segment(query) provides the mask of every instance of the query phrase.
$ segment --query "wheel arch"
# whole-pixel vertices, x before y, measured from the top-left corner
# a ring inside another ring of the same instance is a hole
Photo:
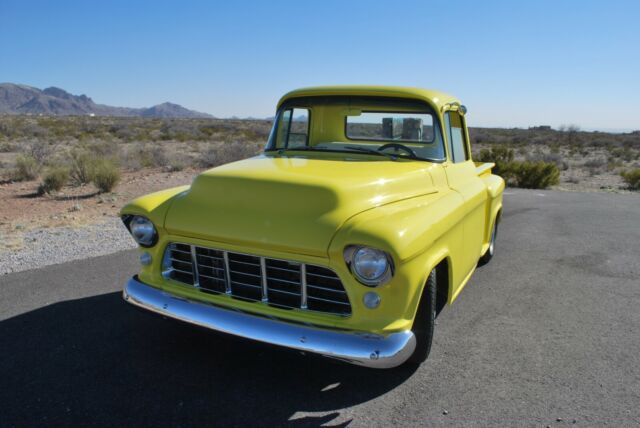
[[[436,272],[436,317],[450,301],[450,297],[452,294],[452,266],[449,254],[437,258],[438,261],[434,263],[430,263],[422,280],[422,283],[417,298],[418,301],[413,316],[414,321],[420,309],[427,282],[431,273],[435,268]]]

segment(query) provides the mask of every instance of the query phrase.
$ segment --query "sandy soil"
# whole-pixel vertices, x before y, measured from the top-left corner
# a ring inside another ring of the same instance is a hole
[[[121,207],[132,199],[147,193],[167,188],[191,183],[198,171],[191,169],[175,172],[166,172],[160,169],[148,169],[135,172],[124,173],[121,182],[113,193],[101,194],[91,185],[80,187],[65,187],[63,191],[53,196],[38,196],[37,191],[39,181],[7,183],[0,184],[0,252],[8,250],[18,250],[23,246],[25,233],[34,229],[89,225],[103,222],[110,217],[116,217]]]

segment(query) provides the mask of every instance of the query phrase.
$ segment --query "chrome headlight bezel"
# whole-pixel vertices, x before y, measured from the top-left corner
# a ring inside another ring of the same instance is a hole
[[[344,253],[345,262],[353,276],[362,284],[369,287],[378,287],[387,283],[393,277],[394,271],[394,266],[392,257],[386,252],[372,247],[360,245],[350,245],[345,248]],[[384,269],[381,269],[381,273],[374,277],[366,277],[359,268],[359,258],[363,256],[364,251],[378,255],[378,259],[384,261]]]
[[[145,217],[140,215],[124,215],[122,219],[129,232],[138,245],[145,248],[149,248],[155,246],[158,241],[158,233],[156,228],[152,221]]]

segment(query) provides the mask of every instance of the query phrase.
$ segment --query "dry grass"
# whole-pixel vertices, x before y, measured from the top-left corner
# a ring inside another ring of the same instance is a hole
[[[271,123],[267,121],[220,120],[214,119],[148,119],[140,118],[0,116],[0,175],[4,180],[25,181],[35,180],[41,172],[55,166],[64,166],[70,170],[70,183],[75,186],[82,186],[95,181],[94,171],[103,159],[115,164],[122,172],[135,171],[159,167],[171,171],[179,171],[190,168],[208,168],[252,156],[259,152],[267,138]]]

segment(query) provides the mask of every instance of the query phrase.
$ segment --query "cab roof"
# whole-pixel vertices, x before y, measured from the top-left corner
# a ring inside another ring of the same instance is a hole
[[[302,88],[291,91],[284,95],[278,102],[278,108],[286,101],[293,98],[316,96],[365,96],[399,98],[416,99],[425,101],[433,106],[436,110],[440,110],[443,105],[461,102],[456,98],[443,92],[411,87],[389,86],[351,85],[342,85],[338,86],[322,86]]]

